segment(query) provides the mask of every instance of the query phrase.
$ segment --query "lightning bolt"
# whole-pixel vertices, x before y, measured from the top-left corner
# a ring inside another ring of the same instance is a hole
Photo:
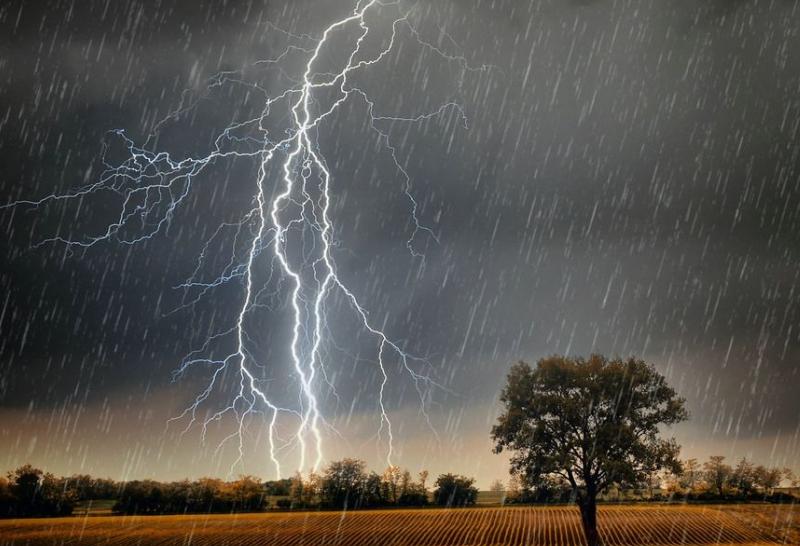
[[[400,40],[400,30],[405,28],[420,47],[461,67],[460,87],[467,72],[491,68],[470,66],[464,57],[451,54],[425,40],[409,19],[411,11],[403,12],[398,4],[359,0],[350,14],[330,24],[318,38],[290,33],[270,23],[269,27],[311,47],[291,45],[275,58],[258,61],[255,66],[278,68],[293,83],[271,97],[265,89],[233,72],[222,72],[211,78],[207,91],[234,84],[266,96],[260,115],[230,124],[216,138],[206,157],[175,159],[167,152],[148,149],[163,125],[196,108],[201,99],[190,100],[159,122],[141,147],[119,129],[109,133],[123,144],[126,159],[116,165],[107,159],[108,145],[104,145],[102,158],[105,170],[96,182],[63,193],[10,203],[0,208],[24,206],[40,207],[58,201],[79,200],[94,194],[113,192],[121,197],[119,215],[101,233],[77,238],[55,235],[39,242],[86,248],[111,239],[130,246],[164,233],[174,219],[175,212],[194,188],[198,176],[210,165],[224,159],[251,158],[259,161],[253,205],[237,222],[221,224],[204,244],[191,277],[176,287],[184,291],[184,300],[173,312],[192,307],[219,286],[238,281],[245,291],[233,325],[212,335],[183,359],[173,375],[176,380],[195,367],[210,368],[209,382],[186,409],[168,422],[185,421],[186,432],[199,422],[204,442],[210,425],[233,414],[236,427],[218,444],[217,451],[233,441],[239,453],[230,470],[243,462],[247,424],[252,415],[265,415],[269,456],[278,477],[282,476],[281,453],[294,448],[298,453],[295,470],[317,470],[324,461],[324,430],[339,434],[324,416],[318,396],[326,386],[338,397],[327,371],[325,344],[334,342],[327,337],[326,303],[334,293],[343,296],[362,326],[377,342],[376,368],[379,373],[377,441],[385,443],[386,461],[390,466],[395,452],[393,428],[385,396],[389,377],[386,354],[394,354],[417,391],[421,411],[435,435],[427,410],[434,389],[446,389],[430,376],[428,360],[410,354],[373,321],[367,308],[339,276],[332,251],[336,244],[331,207],[331,173],[317,143],[317,131],[347,100],[361,100],[366,107],[370,128],[391,158],[402,180],[413,229],[406,245],[412,257],[425,260],[415,245],[421,233],[438,242],[435,233],[420,221],[411,179],[391,139],[390,126],[397,123],[412,124],[455,113],[466,127],[467,117],[458,102],[445,102],[433,111],[393,116],[376,114],[376,104],[365,91],[352,83],[352,75],[384,61]],[[299,386],[297,408],[284,408],[274,402],[258,372],[261,366],[251,348],[255,343],[247,321],[281,291],[285,287],[292,319],[288,353]],[[322,54],[331,46],[331,37],[352,27],[355,36],[343,67],[334,73],[316,71]],[[367,16],[392,8],[391,34],[374,55],[364,54],[364,44],[371,30]],[[232,233],[233,242],[227,264],[214,280],[204,281],[201,272],[214,243]],[[204,410],[211,396],[233,371],[237,386],[231,402],[218,410]],[[272,138],[266,124],[273,109],[285,105],[290,125],[282,138]],[[300,77],[289,77],[282,65],[292,54],[306,57]],[[217,343],[232,338],[234,349],[221,358],[209,357]],[[281,418],[296,423],[288,438],[278,433]],[[333,91],[335,99],[324,109],[317,93]],[[311,233],[311,244],[292,242],[298,233]],[[270,262],[266,280],[259,280],[261,260]],[[241,240],[246,238],[251,235],[240,257]]]

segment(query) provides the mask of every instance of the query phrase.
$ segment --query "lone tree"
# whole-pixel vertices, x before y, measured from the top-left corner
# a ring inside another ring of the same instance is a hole
[[[684,402],[653,367],[638,359],[621,360],[592,355],[587,359],[556,356],[541,359],[534,368],[522,361],[512,367],[501,395],[504,411],[491,431],[496,453],[511,451],[512,473],[521,475],[528,485],[535,487],[554,481],[566,480],[579,507],[588,546],[600,545],[596,515],[596,498],[612,484],[639,482],[656,468],[666,468],[677,472],[681,469],[677,457],[679,448],[674,439],[659,439],[659,426],[677,423],[688,417]]]

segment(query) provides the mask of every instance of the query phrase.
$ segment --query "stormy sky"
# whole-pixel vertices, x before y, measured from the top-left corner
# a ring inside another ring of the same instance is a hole
[[[800,469],[800,57],[800,1],[640,1],[614,0],[490,1],[401,2],[417,35],[404,28],[390,56],[354,77],[381,116],[414,116],[453,102],[463,106],[466,124],[455,107],[417,124],[382,122],[407,174],[424,231],[414,235],[404,178],[370,127],[366,103],[355,96],[320,127],[317,140],[333,176],[332,212],[339,274],[391,339],[426,362],[425,370],[440,386],[432,389],[429,410],[433,433],[421,415],[416,391],[395,358],[390,364],[385,396],[395,432],[396,462],[409,468],[474,474],[482,485],[505,474],[505,459],[492,454],[489,430],[498,411],[497,398],[510,364],[555,353],[639,356],[653,363],[687,400],[692,420],[673,429],[687,456],[726,455]],[[58,473],[87,472],[115,477],[173,478],[228,473],[234,450],[214,450],[233,422],[214,423],[204,444],[197,429],[168,423],[203,390],[209,371],[198,368],[175,380],[172,374],[185,355],[233,324],[243,292],[236,278],[196,300],[199,293],[176,288],[188,278],[214,279],[244,248],[229,230],[205,246],[220,225],[239,221],[252,206],[258,162],[246,158],[216,162],[201,174],[167,228],[135,246],[114,239],[86,249],[41,241],[54,237],[88,237],[102,233],[121,203],[108,193],[36,208],[24,205],[0,210],[3,267],[0,276],[0,466],[7,468],[29,461]],[[260,95],[240,82],[208,87],[220,71],[274,94],[297,79],[303,55],[288,55],[279,67],[256,62],[278,56],[289,46],[308,49],[326,26],[352,9],[351,1],[287,2],[4,2],[0,11],[0,188],[3,203],[43,197],[95,182],[122,151],[116,128],[137,144],[181,158],[206,154],[223,128],[262,111]],[[341,435],[326,432],[326,457],[359,456],[380,469],[387,446],[378,439],[376,346],[340,295],[331,300],[325,362],[337,391],[320,386],[320,404]],[[287,364],[287,300],[277,279],[252,326],[261,375],[278,398],[296,387],[297,379]],[[242,469],[269,478],[275,474],[264,451],[263,422],[252,419]],[[373,20],[377,34],[389,31],[398,7],[388,6]],[[209,402],[220,405],[236,387],[230,376]],[[169,113],[188,105],[193,107],[160,125]],[[321,60],[335,66],[338,51]],[[281,111],[270,122],[281,128]],[[277,188],[278,172],[267,179]]]

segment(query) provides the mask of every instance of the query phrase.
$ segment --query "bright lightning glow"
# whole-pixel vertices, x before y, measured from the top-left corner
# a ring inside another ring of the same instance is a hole
[[[253,158],[259,160],[253,206],[238,222],[221,224],[205,243],[192,276],[177,288],[196,294],[178,308],[190,307],[215,288],[233,281],[242,283],[244,292],[234,325],[207,338],[202,346],[188,354],[175,372],[175,378],[198,366],[211,368],[208,384],[174,421],[186,421],[185,431],[199,422],[204,440],[210,425],[232,414],[237,426],[219,445],[218,450],[233,441],[239,453],[232,469],[243,460],[246,425],[251,415],[266,414],[268,452],[278,477],[283,476],[280,460],[282,451],[297,449],[293,470],[318,469],[324,461],[325,430],[336,432],[324,416],[318,396],[325,387],[333,389],[323,347],[327,341],[326,302],[334,292],[344,297],[365,331],[377,340],[376,364],[381,380],[377,395],[379,412],[378,441],[385,442],[386,461],[391,464],[395,449],[393,428],[385,398],[388,376],[386,353],[394,353],[417,391],[421,411],[430,426],[427,410],[432,388],[443,388],[427,374],[427,362],[409,354],[374,322],[354,291],[340,279],[332,251],[336,243],[331,208],[331,173],[316,141],[318,128],[349,99],[360,99],[366,104],[370,126],[402,177],[404,194],[408,198],[413,231],[405,244],[414,258],[425,259],[414,245],[421,232],[437,240],[432,230],[421,223],[408,172],[399,161],[386,124],[417,123],[454,112],[467,124],[462,106],[450,101],[429,112],[392,116],[375,114],[376,105],[366,92],[352,84],[351,76],[385,60],[399,40],[399,30],[404,27],[421,48],[459,66],[463,72],[487,68],[470,68],[463,57],[450,55],[423,39],[397,4],[386,4],[373,0],[358,4],[350,14],[327,27],[318,38],[295,35],[273,27],[292,39],[315,43],[314,47],[290,46],[278,56],[255,64],[276,67],[292,54],[306,55],[302,76],[292,86],[271,97],[257,85],[238,78],[236,73],[224,72],[212,79],[209,89],[233,83],[265,94],[264,108],[257,117],[233,123],[217,136],[212,150],[205,157],[176,160],[167,153],[140,148],[120,130],[111,133],[123,142],[128,156],[118,165],[110,164],[103,153],[106,170],[95,183],[33,201],[18,201],[4,206],[41,206],[54,201],[77,200],[102,192],[114,192],[123,197],[119,215],[98,235],[77,238],[55,235],[39,243],[56,242],[72,247],[91,247],[102,241],[114,240],[132,245],[164,233],[196,183],[195,178],[210,165],[227,158]],[[248,320],[264,306],[260,303],[274,278],[287,282],[292,324],[288,350],[299,387],[297,409],[278,406],[259,377],[260,364],[249,347],[257,333],[248,328]],[[234,248],[224,272],[208,283],[197,279],[213,243],[232,231]],[[331,47],[331,37],[340,32],[356,32],[343,68],[333,73],[317,71],[321,55]],[[370,57],[364,54],[364,44],[370,31],[367,15],[378,17],[386,8],[395,12],[386,44]],[[215,412],[204,408],[212,394],[233,370],[238,387],[231,402]],[[264,124],[274,108],[284,105],[291,123],[283,138],[273,139]],[[216,342],[233,337],[235,349],[221,359],[207,356]],[[293,243],[292,237],[302,230],[314,234],[311,250]],[[168,121],[194,108],[195,102],[174,112],[156,126],[156,132]],[[280,419],[295,423],[290,438],[279,434]],[[267,281],[260,280],[259,262],[271,255]],[[250,229],[252,234],[243,256],[238,256],[235,249]],[[329,107],[321,109],[318,92],[335,93]],[[248,131],[260,133],[261,138],[237,136]]]

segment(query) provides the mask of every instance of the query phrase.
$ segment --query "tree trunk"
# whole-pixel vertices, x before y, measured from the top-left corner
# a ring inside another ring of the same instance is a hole
[[[596,497],[589,496],[578,500],[584,533],[588,546],[601,546],[600,537],[597,528],[597,514]]]

